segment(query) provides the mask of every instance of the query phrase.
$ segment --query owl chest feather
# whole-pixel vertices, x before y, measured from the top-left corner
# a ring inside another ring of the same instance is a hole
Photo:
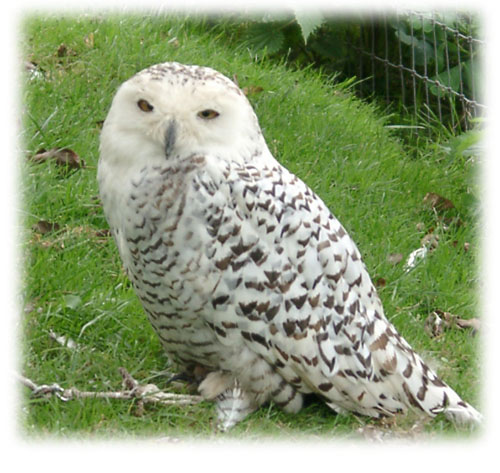
[[[117,202],[123,202],[106,213],[126,270],[137,294],[166,351],[184,365],[193,359],[205,357],[207,363],[215,365],[218,355],[212,354],[215,337],[199,315],[210,296],[216,282],[212,274],[206,270],[206,231],[200,227],[200,210],[187,203],[192,197],[189,182],[192,172],[196,166],[192,163],[182,166],[168,166],[142,169],[113,194],[108,194]]]

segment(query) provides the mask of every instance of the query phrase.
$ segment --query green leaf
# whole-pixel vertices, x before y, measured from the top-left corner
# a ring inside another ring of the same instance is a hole
[[[403,43],[411,46],[414,42],[415,41],[413,37],[411,35],[407,34],[404,28],[400,28],[396,31],[396,35],[399,40]]]
[[[272,54],[277,52],[282,48],[284,41],[284,35],[282,31],[278,29],[276,23],[254,23],[247,29],[247,43],[253,50],[260,51],[267,50],[268,54]]]
[[[79,296],[70,294],[64,296],[64,301],[66,308],[69,308],[74,310],[78,308],[82,303],[82,299]]]
[[[448,69],[431,78],[433,81],[437,80],[446,87],[450,87],[453,91],[460,92],[460,71],[459,66],[455,66],[448,71]],[[443,95],[443,93],[448,93],[441,89],[438,94],[438,87],[435,85],[431,85],[430,90],[435,95]]]
[[[315,12],[307,11],[307,12],[298,10],[300,11],[295,11],[295,18],[301,29],[301,30],[305,45],[309,37],[325,20],[324,16],[320,12],[316,11]]]
[[[425,34],[429,34],[433,31],[434,27],[434,26],[431,20],[427,19],[424,19],[423,22],[423,30]]]

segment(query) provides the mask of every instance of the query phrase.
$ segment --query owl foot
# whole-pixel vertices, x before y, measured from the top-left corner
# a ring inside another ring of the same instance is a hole
[[[166,383],[167,385],[174,382],[181,381],[185,382],[189,384],[195,384],[197,381],[194,376],[188,373],[184,372],[174,375],[167,380]]]

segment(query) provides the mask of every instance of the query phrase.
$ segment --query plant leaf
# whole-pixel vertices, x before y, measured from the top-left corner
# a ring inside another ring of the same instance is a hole
[[[277,52],[282,48],[284,41],[284,35],[282,31],[277,29],[275,23],[254,23],[247,29],[247,42],[250,48],[258,52],[266,50],[269,55]]]
[[[75,295],[69,294],[64,296],[64,301],[66,308],[69,308],[74,310],[79,307],[82,303],[82,299],[79,296]]]
[[[48,150],[42,149],[38,151],[35,155],[30,158],[34,163],[40,163],[49,160],[53,160],[57,164],[61,166],[66,166],[70,168],[77,169],[85,167],[85,163],[79,156],[79,155],[72,150],[68,148],[55,148]]]
[[[309,37],[325,20],[324,16],[318,11],[307,11],[295,10],[295,18],[297,22],[301,29],[302,35],[306,45]]]

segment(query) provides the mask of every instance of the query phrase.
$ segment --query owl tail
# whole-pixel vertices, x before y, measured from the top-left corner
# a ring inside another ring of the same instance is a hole
[[[422,411],[433,417],[442,413],[453,422],[459,424],[479,424],[483,416],[473,407],[466,402],[449,386],[442,381],[438,376],[397,332],[392,326],[386,327],[381,322],[374,328],[377,332],[374,340],[370,345],[371,353],[378,382],[372,379],[370,385],[371,394],[377,400],[382,413],[390,414],[403,410],[407,407]]]
[[[482,416],[474,407],[462,400],[454,390],[448,386],[443,388],[443,397],[445,398],[444,405],[440,410],[438,409],[436,413],[442,412],[448,419],[457,424],[465,425],[466,424],[480,424],[482,421]]]
[[[432,416],[442,413],[450,420],[457,424],[480,424],[482,420],[482,416],[476,409],[466,402],[449,386],[442,381],[426,364],[417,354],[414,367],[413,376],[405,377],[403,372],[402,389],[408,404],[421,410]]]
[[[241,388],[237,380],[233,385],[215,398],[218,419],[217,426],[219,430],[226,431],[238,423],[251,413],[257,409],[257,407],[246,393]]]

